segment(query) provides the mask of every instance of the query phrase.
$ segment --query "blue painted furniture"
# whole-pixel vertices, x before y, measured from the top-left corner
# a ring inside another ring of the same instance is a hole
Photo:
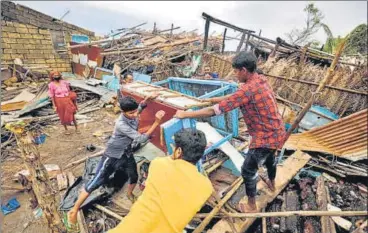
[[[237,90],[237,85],[233,83],[221,81],[213,80],[206,80],[192,79],[171,77],[165,80],[153,83],[153,85],[165,86],[172,90],[177,91],[184,94],[202,99],[206,98],[222,96],[227,95],[233,93]],[[200,120],[210,123],[210,125],[226,134],[230,133],[234,136],[238,136],[238,131],[239,123],[238,125],[239,112],[237,108],[233,110],[220,116],[215,116],[208,118],[204,118]],[[193,108],[194,110],[199,108]]]

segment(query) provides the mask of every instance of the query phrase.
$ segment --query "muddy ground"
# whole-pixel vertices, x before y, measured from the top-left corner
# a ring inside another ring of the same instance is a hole
[[[107,133],[100,137],[92,136],[98,130],[112,130],[114,126],[114,120],[118,117],[112,113],[105,110],[101,110],[87,115],[93,118],[94,122],[87,123],[80,125],[81,134],[75,134],[74,127],[70,127],[71,135],[64,135],[64,130],[62,126],[57,124],[48,126],[44,130],[48,135],[45,143],[38,146],[43,164],[57,164],[61,169],[71,162],[82,158],[93,153],[86,150],[86,145],[91,143],[96,146],[104,146],[106,138],[109,134]],[[5,216],[0,213],[1,228],[1,232],[6,233],[43,233],[48,231],[40,220],[36,220],[29,205],[29,194],[13,190],[2,190],[1,197],[2,204],[6,202],[11,198],[16,197],[21,206],[16,211]],[[1,165],[1,185],[22,187],[13,181],[13,175],[24,169],[22,160],[20,156],[12,156],[6,159]],[[67,171],[72,171],[76,177],[82,175],[83,169],[83,163]],[[62,194],[55,190],[58,194],[57,197],[59,200]],[[55,187],[55,179],[53,182]]]

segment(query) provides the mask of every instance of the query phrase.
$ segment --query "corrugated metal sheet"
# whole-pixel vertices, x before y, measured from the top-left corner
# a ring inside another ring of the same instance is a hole
[[[291,135],[288,141],[286,142],[285,147],[289,149],[299,149],[307,151],[314,151],[327,153],[351,160],[352,161],[356,161],[367,158],[367,132],[368,130],[367,126],[368,110],[366,109],[335,121],[328,124],[300,134]]]
[[[107,87],[100,86],[96,86],[96,87],[86,84],[86,80],[74,80],[72,79],[67,81],[71,82],[70,83],[72,87],[76,87],[92,92],[101,96],[101,99],[99,99],[105,103],[108,103],[112,101],[113,97],[116,96],[116,92],[113,91],[106,88]]]

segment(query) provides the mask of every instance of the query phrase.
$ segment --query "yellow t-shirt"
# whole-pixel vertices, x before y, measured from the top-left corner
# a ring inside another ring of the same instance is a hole
[[[153,160],[150,165],[148,177],[146,181],[146,186],[143,192],[131,209],[129,213],[120,223],[117,227],[107,232],[110,233],[181,233],[185,227],[191,220],[195,214],[199,211],[211,194],[213,190],[212,184],[208,178],[199,173],[194,165],[184,160],[174,160],[170,157],[161,157]]]

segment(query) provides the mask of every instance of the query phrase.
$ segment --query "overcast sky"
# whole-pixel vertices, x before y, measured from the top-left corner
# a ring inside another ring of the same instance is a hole
[[[144,27],[152,29],[155,21],[159,29],[169,29],[172,22],[176,26],[181,26],[181,30],[188,31],[198,29],[199,33],[203,33],[205,23],[201,16],[203,11],[212,16],[240,27],[253,30],[258,34],[261,28],[263,36],[272,39],[278,37],[285,38],[285,33],[289,32],[294,28],[302,28],[305,24],[305,14],[303,10],[308,1],[286,1],[274,2],[262,1],[258,2],[252,1],[183,1],[177,2],[133,1],[112,1],[20,1],[16,2],[57,18],[61,17],[67,10],[71,11],[64,19],[65,21],[93,31],[100,35],[108,34],[110,30],[125,27],[131,27],[141,23],[148,22]],[[344,36],[358,25],[367,22],[367,1],[318,1],[314,3],[325,15],[324,21],[331,29],[334,36]],[[223,27],[210,24],[210,33],[223,34]],[[326,37],[322,28],[314,37],[324,44]],[[236,49],[236,42],[228,41],[226,45],[227,49]],[[228,30],[228,36],[238,36],[233,30]]]

